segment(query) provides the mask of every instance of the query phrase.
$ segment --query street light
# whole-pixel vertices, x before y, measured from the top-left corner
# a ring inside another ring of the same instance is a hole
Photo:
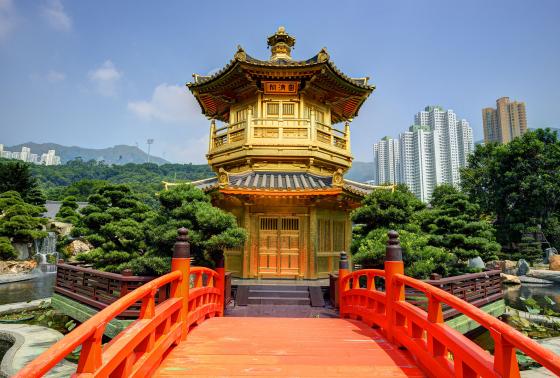
[[[150,152],[151,144],[153,144],[154,140],[155,139],[150,138],[148,140],[147,138],[148,150],[148,155],[147,162],[150,163]]]

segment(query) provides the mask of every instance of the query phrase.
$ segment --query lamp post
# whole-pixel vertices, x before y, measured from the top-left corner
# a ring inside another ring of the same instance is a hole
[[[148,155],[147,162],[150,163],[150,152],[151,144],[153,144],[154,140],[155,139],[150,138],[148,140],[147,138],[148,150]]]

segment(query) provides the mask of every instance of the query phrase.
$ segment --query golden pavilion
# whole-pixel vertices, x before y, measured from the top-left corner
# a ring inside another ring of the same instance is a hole
[[[203,114],[210,119],[210,133],[207,160],[217,176],[192,183],[212,196],[214,205],[235,215],[239,224],[247,230],[248,238],[243,248],[225,251],[227,270],[241,278],[273,278],[310,279],[324,277],[338,268],[338,257],[341,251],[349,249],[351,238],[350,213],[374,187],[344,179],[345,172],[350,168],[353,159],[350,147],[350,123],[375,87],[368,83],[368,78],[350,78],[336,68],[325,48],[308,60],[292,60],[291,52],[296,40],[281,27],[267,41],[272,54],[267,61],[251,57],[239,46],[232,60],[216,74],[209,76],[193,75],[194,80],[186,85],[199,102]]]

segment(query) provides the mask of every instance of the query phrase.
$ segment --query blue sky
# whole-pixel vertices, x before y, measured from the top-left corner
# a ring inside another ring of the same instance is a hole
[[[138,145],[145,150],[147,138],[154,138],[153,153],[171,161],[200,163],[205,161],[209,124],[184,86],[193,73],[206,74],[222,67],[232,58],[239,43],[254,57],[267,58],[266,37],[282,25],[297,39],[293,58],[306,60],[325,46],[336,65],[349,76],[369,76],[377,88],[352,124],[352,146],[356,160],[371,161],[371,144],[386,135],[396,136],[410,125],[416,112],[432,103],[456,110],[459,117],[469,119],[476,139],[482,139],[481,108],[494,105],[497,97],[506,96],[527,102],[529,127],[560,126],[560,0],[522,1],[302,1],[130,1],[0,0],[0,142],[9,145],[31,141],[99,148],[120,144]]]

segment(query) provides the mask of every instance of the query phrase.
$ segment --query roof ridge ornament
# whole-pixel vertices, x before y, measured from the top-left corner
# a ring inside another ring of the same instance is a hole
[[[295,43],[295,38],[288,34],[285,30],[285,26],[280,26],[275,34],[267,38],[267,44],[271,50],[271,54],[270,61],[281,60],[279,59],[291,60],[291,50]]]
[[[330,56],[327,51],[326,47],[323,47],[317,55],[317,60],[320,64],[329,60]]]
[[[245,61],[247,60],[247,55],[243,48],[239,45],[237,46],[237,51],[234,56],[234,57],[236,60]]]

